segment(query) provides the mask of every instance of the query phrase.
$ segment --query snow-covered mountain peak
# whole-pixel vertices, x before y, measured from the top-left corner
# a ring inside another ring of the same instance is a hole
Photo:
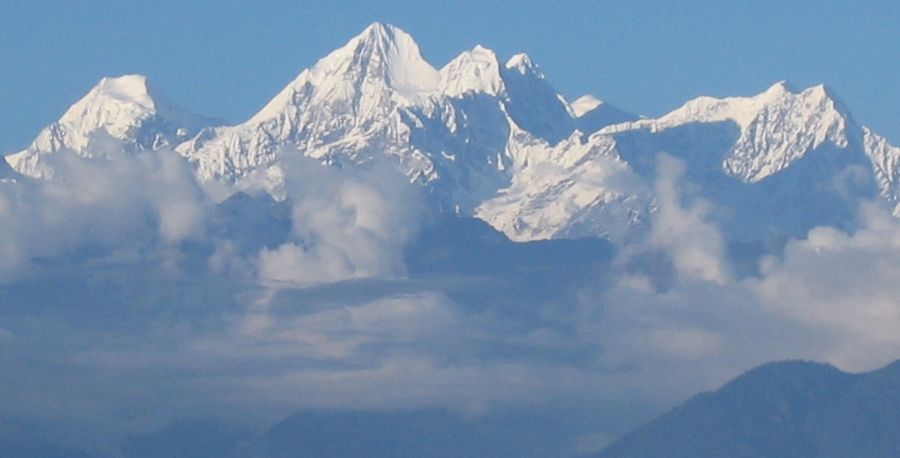
[[[337,103],[350,106],[351,110],[364,113],[377,105],[390,101],[402,104],[407,104],[427,98],[437,90],[440,80],[439,72],[424,59],[415,40],[400,28],[379,23],[373,23],[343,46],[320,59],[312,68],[302,71],[296,79],[247,122],[247,124],[257,124],[274,119],[302,105]]]
[[[763,113],[772,112],[792,113],[796,116],[805,117],[820,114],[843,118],[848,116],[843,106],[824,85],[813,86],[802,91],[796,91],[785,81],[780,81],[756,96],[719,98],[704,96],[691,100],[681,107],[658,119],[649,122],[660,128],[664,128],[681,125],[692,122],[711,122],[734,121],[743,129],[747,129],[758,120]]]
[[[500,61],[494,51],[477,44],[473,49],[462,53],[451,61],[440,70],[441,83],[440,92],[448,97],[459,97],[467,93],[484,93],[496,96],[505,91],[505,84],[502,77]]]
[[[519,127],[552,145],[570,136],[577,126],[566,101],[550,83],[545,75],[527,54],[519,53],[508,60],[502,72],[503,79],[507,90],[507,99],[505,108],[511,118]]]
[[[480,44],[476,44],[470,52],[474,54],[479,54],[492,55],[496,57],[496,53],[491,49],[484,46]]]
[[[42,156],[66,149],[83,156],[91,156],[94,152],[89,148],[98,134],[103,134],[123,143],[126,148],[133,150],[157,149],[166,146],[174,146],[192,135],[208,122],[204,119],[185,112],[164,101],[151,90],[146,77],[142,75],[123,75],[125,76],[103,78],[85,96],[70,107],[59,120],[44,129],[27,149],[6,158],[11,167],[21,174],[37,178],[45,178],[53,175]]]
[[[724,163],[725,170],[730,174],[748,182],[759,181],[785,168],[808,152],[828,143],[841,148],[847,147],[849,137],[848,128],[854,123],[843,105],[824,85],[813,86],[802,91],[794,90],[782,80],[756,96],[719,98],[711,97],[701,97],[691,100],[681,107],[658,119],[637,121],[636,126],[648,126],[655,130],[662,130],[694,123],[715,123],[732,122],[740,129],[739,137]]]
[[[509,70],[517,72],[522,75],[527,76],[534,76],[540,79],[544,79],[545,75],[526,53],[519,53],[514,55],[506,62],[505,67]]]
[[[382,79],[392,89],[404,95],[412,97],[431,94],[436,88],[439,78],[438,72],[424,59],[417,44],[411,35],[399,28],[379,23],[374,23],[366,28],[362,33],[353,38],[343,47],[333,52],[317,63],[312,70],[313,78],[327,77],[342,73],[357,74],[367,78]]]
[[[763,93],[771,96],[776,96],[781,95],[787,93],[795,93],[798,91],[786,80],[782,80],[775,83],[771,86]]]
[[[107,98],[116,100],[127,103],[132,103],[141,104],[151,108],[156,104],[150,90],[147,77],[139,74],[128,74],[117,77],[104,77],[99,82],[89,93],[85,99]]]
[[[157,103],[148,87],[147,78],[142,75],[133,74],[116,77],[104,77],[81,99],[70,107],[59,121],[82,125],[85,131],[100,127],[109,127],[113,129],[126,126],[135,119],[155,111]]]
[[[409,147],[410,128],[402,121],[408,110],[429,102],[439,89],[440,73],[423,58],[416,42],[408,33],[394,26],[375,23],[341,47],[322,58],[312,67],[303,71],[259,112],[242,124],[204,132],[178,148],[178,152],[196,162],[201,180],[223,179],[234,183],[248,177],[251,171],[272,166],[276,163],[281,150],[288,146],[303,155],[327,162],[348,160],[360,164],[375,155],[395,156],[414,164],[408,167],[413,175],[430,174],[421,153]],[[280,186],[278,178],[264,186],[270,190]]]

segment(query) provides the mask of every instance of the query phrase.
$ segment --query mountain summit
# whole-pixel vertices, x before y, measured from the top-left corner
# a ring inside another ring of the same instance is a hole
[[[52,176],[54,171],[45,163],[46,156],[65,150],[88,158],[97,152],[97,148],[91,148],[92,142],[101,141],[101,136],[108,136],[122,143],[132,151],[151,150],[167,147],[173,147],[192,136],[209,121],[184,111],[170,104],[152,90],[145,76],[134,74],[104,78],[81,99],[69,108],[60,119],[43,130],[28,148],[18,153],[5,157],[10,166],[21,174],[34,177],[45,178]]]
[[[277,117],[292,106],[297,106],[298,102],[319,103],[338,101],[346,102],[355,113],[367,113],[392,100],[384,100],[380,97],[407,102],[429,96],[437,88],[440,78],[439,74],[422,56],[418,46],[412,37],[404,31],[393,26],[374,23],[339,49],[334,51],[316,63],[311,69],[303,71],[297,78],[258,113],[251,118],[247,123],[257,123]]]

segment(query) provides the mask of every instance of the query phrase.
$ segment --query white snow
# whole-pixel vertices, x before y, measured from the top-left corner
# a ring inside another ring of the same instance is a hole
[[[900,216],[900,148],[889,144],[886,139],[874,133],[869,128],[864,128],[864,148],[873,165],[874,174],[879,186],[881,197],[894,206],[893,212],[896,216]]]
[[[515,71],[523,75],[532,75],[542,79],[546,76],[541,72],[539,68],[526,53],[519,53],[514,55],[506,62],[505,66],[507,69]]]
[[[575,117],[581,117],[585,114],[597,108],[603,104],[602,100],[592,95],[588,94],[582,96],[570,103],[570,105],[572,112]]]
[[[471,50],[464,52],[450,62],[440,70],[441,81],[440,86],[440,93],[450,97],[459,97],[469,93],[481,93],[496,96],[502,94],[505,90],[505,85],[501,75],[501,66],[498,58],[494,51],[478,45]]]

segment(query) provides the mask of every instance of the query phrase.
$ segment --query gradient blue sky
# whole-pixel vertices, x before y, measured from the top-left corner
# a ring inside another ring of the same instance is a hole
[[[861,1],[727,2],[702,0],[680,1],[445,1],[441,2],[165,1],[38,1],[0,0],[0,152],[8,154],[27,145],[42,127],[51,122],[104,76],[135,72],[149,75],[153,85],[171,100],[189,110],[235,123],[248,118],[298,73],[376,20],[396,24],[414,35],[427,58],[437,67],[478,42],[496,50],[503,58],[520,51],[528,52],[544,69],[556,87],[570,99],[589,92],[629,110],[654,117],[700,95],[750,95],[784,78],[797,88],[825,82],[845,101],[859,122],[900,143],[900,1]]]

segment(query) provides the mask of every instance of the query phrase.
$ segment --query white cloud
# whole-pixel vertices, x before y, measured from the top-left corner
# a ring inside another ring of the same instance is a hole
[[[722,283],[726,282],[729,277],[728,267],[724,257],[725,243],[719,230],[707,220],[710,204],[699,199],[690,207],[685,207],[682,202],[682,192],[679,182],[684,175],[685,167],[681,161],[666,154],[660,154],[657,161],[658,177],[655,187],[657,210],[653,217],[650,245],[670,252],[674,264],[680,276],[687,279],[699,279]]]
[[[404,273],[403,250],[406,243],[418,230],[423,214],[419,195],[406,178],[390,166],[373,164],[363,170],[325,167],[312,160],[295,159],[286,163],[285,168],[287,197],[292,205],[292,240],[272,250],[264,249],[260,254],[260,276],[265,281],[312,284],[376,276],[396,276]]]
[[[749,283],[761,305],[773,314],[773,319],[794,321],[817,329],[830,337],[830,345],[818,357],[852,370],[871,369],[887,363],[900,356],[900,277],[900,224],[885,211],[873,205],[864,210],[862,229],[851,235],[832,228],[815,228],[806,240],[794,240],[786,246],[783,257],[767,259],[762,278]]]
[[[65,417],[89,404],[110,424],[118,423],[117,414],[139,419],[153,399],[174,407],[164,415],[187,414],[203,406],[262,415],[302,407],[388,408],[436,405],[478,413],[504,404],[539,408],[549,405],[607,406],[623,400],[668,405],[772,359],[805,358],[829,361],[847,369],[871,369],[900,355],[900,224],[879,207],[866,208],[856,234],[821,227],[766,258],[758,276],[741,279],[734,275],[708,203],[686,198],[682,165],[666,155],[659,161],[658,203],[649,237],[624,248],[625,262],[585,266],[601,270],[597,276],[545,301],[516,301],[540,287],[512,276],[404,278],[404,251],[422,222],[422,204],[414,189],[391,169],[341,170],[301,160],[285,167],[291,222],[290,239],[258,251],[213,231],[215,209],[193,182],[187,164],[169,153],[71,161],[61,154],[55,167],[67,179],[40,183],[0,183],[0,276],[19,289],[0,289],[0,301],[5,301],[0,344],[27,348],[27,356],[0,352],[7,370],[44,381],[38,388],[0,381],[0,404],[27,411],[13,402],[31,403],[38,415]],[[23,278],[31,263],[74,256],[96,245],[137,255],[116,257],[118,264],[93,263],[74,277]],[[196,269],[173,270],[162,276],[140,270],[188,240],[209,248]],[[612,419],[572,445],[588,450],[604,443]],[[677,278],[661,287],[657,262],[672,264]],[[85,376],[108,389],[87,389],[67,382]],[[553,244],[532,244],[520,253],[536,253]],[[45,316],[16,312],[33,308],[53,311]],[[72,324],[55,316],[78,311]],[[137,406],[122,415],[120,403]],[[537,273],[557,266],[533,265]],[[506,258],[518,252],[503,244]]]
[[[0,183],[0,251],[0,280],[19,277],[27,272],[33,260],[38,258],[61,259],[85,249],[131,250],[149,247],[161,248],[175,245],[186,240],[202,240],[205,236],[205,223],[210,207],[193,178],[188,163],[173,152],[165,151],[130,154],[111,149],[90,159],[60,153],[48,157],[48,161],[57,172],[56,180]]]

